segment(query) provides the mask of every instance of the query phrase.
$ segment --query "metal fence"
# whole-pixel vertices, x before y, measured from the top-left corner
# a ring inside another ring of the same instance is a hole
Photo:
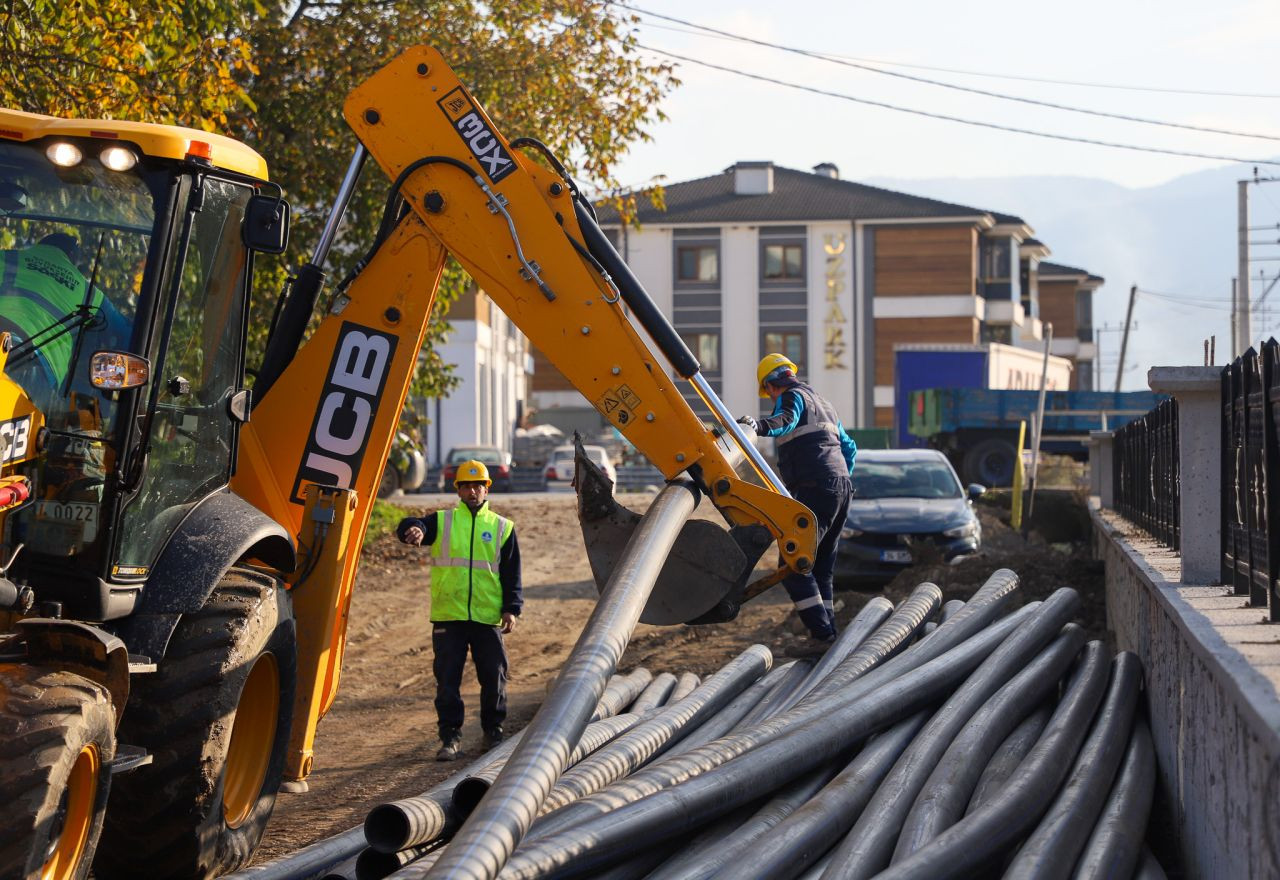
[[[1222,371],[1222,579],[1238,595],[1248,595],[1250,606],[1267,607],[1270,621],[1280,621],[1280,593],[1277,586],[1280,573],[1280,516],[1271,515],[1280,501],[1280,443],[1276,426],[1280,413],[1280,344],[1273,338],[1262,345],[1261,353],[1251,348]]]
[[[1124,517],[1148,532],[1159,541],[1175,550],[1180,550],[1179,505],[1180,488],[1177,401],[1171,399],[1158,404],[1153,410],[1116,430],[1114,436],[1113,488],[1116,508]]]

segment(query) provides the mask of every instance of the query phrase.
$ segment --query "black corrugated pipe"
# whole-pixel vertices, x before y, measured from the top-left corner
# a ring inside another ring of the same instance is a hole
[[[634,701],[652,680],[652,674],[646,667],[638,667],[625,676],[611,676],[589,720],[594,721],[620,713]],[[558,685],[559,678],[555,681]]]
[[[456,828],[460,821],[452,809],[452,795],[454,788],[468,777],[482,773],[486,768],[504,763],[526,733],[522,730],[470,765],[421,795],[377,805],[367,814],[361,836],[369,846],[381,852],[392,853],[414,846],[423,845]]]
[[[754,706],[777,686],[795,664],[794,660],[775,667],[749,687],[714,716],[684,737],[667,751],[665,759],[691,750],[721,737],[731,731]]]
[[[353,859],[366,845],[364,829],[361,825],[265,863],[245,868],[226,876],[222,880],[311,880],[324,874],[349,859]]]
[[[698,504],[699,492],[690,480],[670,481],[654,500],[618,560],[578,640],[564,664],[557,683],[526,730],[526,734],[509,759],[507,766],[427,876],[482,880],[494,878],[530,826],[548,792],[560,776],[628,642],[658,576],[682,527]]]
[[[701,684],[701,680],[699,676],[693,673],[685,671],[681,673],[678,677],[676,686],[670,695],[667,700],[667,704],[672,704],[685,697]]]
[[[877,875],[878,880],[942,880],[966,876],[1008,850],[1039,820],[1063,781],[1099,707],[1136,700],[1141,672],[1132,655],[1121,653],[1111,665],[1110,687],[1105,649],[1099,641],[1086,644],[1080,665],[1041,738],[997,797],[943,832],[928,845]],[[848,864],[841,864],[838,851],[822,880],[843,878]]]
[[[642,715],[651,710],[659,708],[666,703],[675,687],[677,681],[675,676],[668,672],[662,672],[654,678],[629,707],[629,711],[634,714]]]
[[[804,711],[798,708],[758,725],[751,736],[745,731],[669,761],[667,765],[692,765],[682,784],[615,807],[596,819],[576,824],[562,833],[527,843],[508,863],[501,876],[510,880],[588,875],[658,841],[683,834],[765,794],[837,756],[866,737],[937,701],[966,678],[1005,638],[1003,627],[993,626],[944,655],[888,683],[860,699],[848,700],[833,694],[823,706]],[[1076,601],[1047,602],[1032,618],[1050,621],[1054,633],[1065,623],[1059,614],[1074,613]],[[699,758],[705,758],[707,766],[699,767]]]
[[[834,708],[852,705],[876,689],[875,685],[868,686],[871,675],[816,701],[813,693],[788,712],[683,753],[667,756],[604,790],[560,809],[540,819],[527,843],[547,837],[607,813],[622,804],[636,801],[717,767],[744,753],[788,734],[798,727],[813,721],[825,722]],[[981,629],[948,656],[950,666],[969,664],[965,669],[972,670],[1021,623],[1036,612],[1041,603],[1030,603],[1003,619]],[[857,660],[861,649],[849,658],[836,671]],[[937,676],[940,664],[934,664],[929,675]],[[898,686],[898,678],[881,684]],[[892,617],[885,627],[895,624]],[[887,722],[898,720],[894,715]]]
[[[1004,877],[1022,880],[1067,880],[1101,814],[1132,735],[1135,701],[1114,706],[1114,711],[1100,713],[1080,751],[1071,772],[1049,810],[1019,849],[1015,858],[1006,869]],[[1136,848],[1134,862],[1122,876],[1129,877],[1136,862]],[[1139,829],[1145,833],[1145,820]]]
[[[1132,876],[1144,850],[1144,841],[1154,794],[1156,768],[1154,751],[1147,720],[1139,714],[1121,768],[1106,804],[1076,865],[1073,880],[1099,880],[1103,878]],[[1156,863],[1155,869],[1162,871]]]
[[[791,708],[813,689],[854,651],[862,645],[893,613],[893,604],[881,596],[871,598],[851,622],[838,636],[835,643],[819,658],[808,676],[774,711],[779,713]]]
[[[355,862],[355,880],[382,880],[404,866],[416,860],[429,851],[431,847],[413,847],[396,853],[385,853],[369,848],[360,853]]]
[[[845,765],[845,759],[837,759],[789,783],[744,821],[735,818],[729,828],[711,827],[677,856],[649,875],[647,880],[705,880],[727,865],[732,867],[736,876],[742,876],[741,871],[747,863],[739,861],[740,854],[755,842],[793,814],[827,784]]]
[[[1014,729],[999,746],[984,768],[964,812],[969,814],[984,804],[999,792],[1040,737],[1051,716],[1056,700],[1044,703]]]
[[[624,777],[662,751],[668,744],[716,713],[770,668],[772,657],[770,650],[761,645],[751,645],[687,698],[648,717],[635,727],[562,775],[544,801],[542,812],[548,812],[600,790],[613,781]]]
[[[826,866],[823,856],[847,833],[890,770],[933,713],[927,709],[900,722],[872,739],[854,759],[816,796],[778,826],[739,854],[735,865],[726,866],[716,877],[720,880],[737,880],[750,876],[780,880],[789,880],[802,874],[811,866]]]
[[[359,856],[357,855],[348,858],[331,867],[327,872],[319,875],[319,880],[356,880],[356,866]],[[368,851],[367,847],[361,852]]]
[[[1028,708],[1053,689],[1084,641],[1080,628],[1066,625],[1080,608],[1079,595],[1073,590],[1061,589],[1046,599],[1039,613],[1008,637],[937,711],[893,769],[833,856],[833,862],[844,863],[840,875],[845,880],[865,880],[890,863],[903,825],[928,777],[970,719],[1010,681],[1018,681],[1013,693],[1029,690]],[[1010,718],[1009,729],[1020,719]]]
[[[787,698],[794,694],[813,671],[815,663],[812,659],[805,658],[797,660],[784,677],[738,723],[737,728],[747,728],[777,714]]]
[[[632,713],[624,714],[595,721],[588,725],[568,762],[568,766],[572,766],[620,735],[633,728],[642,720],[640,716]],[[468,817],[491,786],[493,781],[505,766],[505,760],[493,764],[476,774],[469,776],[458,783],[453,790],[451,802],[452,810],[460,821]]]
[[[922,768],[927,778],[914,800],[898,834],[891,861],[898,861],[920,848],[961,818],[985,766],[1004,739],[1047,698],[1056,697],[1058,685],[1085,641],[1084,630],[1074,624],[1068,624],[1059,638],[996,693],[976,712],[939,759],[930,754]]]

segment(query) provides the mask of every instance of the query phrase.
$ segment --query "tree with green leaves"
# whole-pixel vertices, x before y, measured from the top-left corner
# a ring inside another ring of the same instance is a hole
[[[549,145],[582,181],[604,191],[619,189],[612,170],[630,144],[648,139],[648,126],[663,117],[657,103],[677,83],[669,66],[639,56],[632,13],[610,0],[506,0],[498,4],[457,0],[239,0],[13,0],[0,9],[5,75],[0,80],[0,103],[33,112],[183,124],[238,136],[262,153],[296,211],[289,260],[296,266],[306,261],[357,143],[341,117],[345,94],[406,47],[423,42],[439,49],[507,136],[533,135]],[[388,180],[366,173],[352,201],[329,264],[330,278],[340,278],[369,246],[385,203]],[[472,283],[451,260],[439,296],[413,393],[430,396],[447,393],[456,382],[434,350],[448,332],[447,309]],[[263,273],[253,300],[254,328],[268,325],[283,278],[282,273]]]

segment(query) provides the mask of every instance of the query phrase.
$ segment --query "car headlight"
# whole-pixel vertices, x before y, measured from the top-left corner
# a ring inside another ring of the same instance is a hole
[[[978,530],[977,522],[969,521],[943,531],[942,534],[947,537],[956,538],[972,537],[976,535]]]
[[[841,539],[849,539],[863,535],[863,531],[855,528],[846,527],[841,530]]]

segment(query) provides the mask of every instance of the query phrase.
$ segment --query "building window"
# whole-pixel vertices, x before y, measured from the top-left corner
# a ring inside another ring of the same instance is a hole
[[[685,333],[684,338],[686,343],[699,362],[703,372],[719,372],[720,368],[719,360],[720,352],[720,334],[711,332],[702,332],[698,333]]]
[[[763,247],[763,278],[767,280],[803,279],[803,247],[798,244],[768,244]]]
[[[718,247],[705,245],[703,246],[681,246],[677,248],[677,277],[679,281],[714,282],[718,281]]]
[[[804,361],[805,341],[803,332],[771,331],[764,333],[762,337],[764,354],[781,353],[788,357],[803,373],[804,367]]]

